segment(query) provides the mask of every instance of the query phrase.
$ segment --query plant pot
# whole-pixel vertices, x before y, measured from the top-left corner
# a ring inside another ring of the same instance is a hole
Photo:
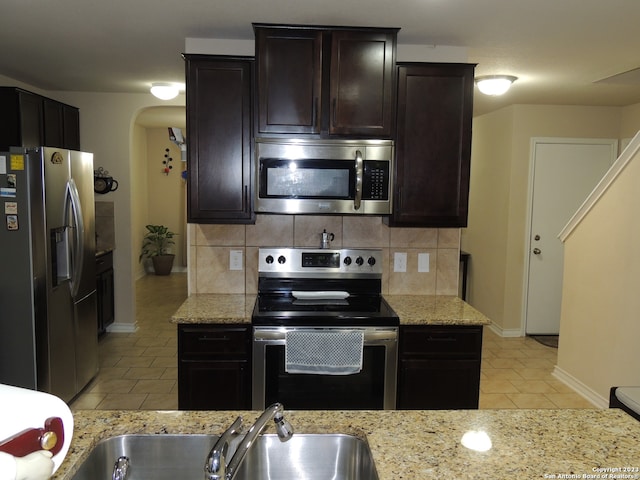
[[[175,254],[166,254],[164,255],[159,255],[151,257],[154,269],[155,275],[168,275],[171,273],[172,267],[174,260]]]

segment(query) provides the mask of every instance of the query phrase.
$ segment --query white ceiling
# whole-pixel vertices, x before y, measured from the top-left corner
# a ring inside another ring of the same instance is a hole
[[[183,0],[179,2],[162,2],[155,0],[58,0],[54,1],[2,0],[0,24],[0,73],[46,90],[109,92],[146,92],[153,81],[184,82],[183,52],[186,38],[253,39],[251,22],[400,27],[398,43],[457,46],[468,48],[468,62],[477,63],[476,75],[507,74],[520,77],[510,92],[502,98],[488,98],[476,92],[475,115],[481,114],[513,103],[623,106],[640,102],[640,75],[626,75],[611,83],[599,81],[640,67],[640,0],[389,0]]]

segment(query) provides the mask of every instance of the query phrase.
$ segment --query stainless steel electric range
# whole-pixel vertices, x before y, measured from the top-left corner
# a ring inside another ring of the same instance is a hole
[[[383,260],[381,250],[363,249],[263,248],[259,250],[258,295],[252,316],[253,332],[252,409],[260,410],[277,400],[291,409],[394,409],[396,404],[398,317],[381,295]]]

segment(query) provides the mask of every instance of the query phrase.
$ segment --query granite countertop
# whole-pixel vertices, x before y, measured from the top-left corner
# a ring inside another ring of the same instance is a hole
[[[385,295],[384,297],[400,318],[400,325],[487,325],[492,322],[480,312],[457,296],[433,295]]]
[[[456,296],[385,295],[384,297],[400,318],[400,325],[485,325],[490,324],[490,320],[463,300]],[[209,323],[214,324],[226,324],[251,323],[251,316],[257,295],[231,294],[199,294],[188,297],[171,318],[171,323],[182,324]]]
[[[172,316],[171,322],[178,324],[196,324],[201,323],[205,324],[209,323],[214,324],[232,324],[251,323],[251,317],[257,295],[233,294],[199,294],[189,296]]]
[[[640,478],[640,424],[621,410],[613,409],[593,410],[471,410],[449,411],[343,411],[319,412],[299,411],[285,412],[297,433],[341,433],[355,435],[367,441],[371,449],[380,480],[463,479],[610,478]],[[158,434],[207,433],[219,435],[229,426],[238,414],[242,414],[249,425],[257,418],[259,412],[206,411],[202,412],[172,411],[87,411],[74,411],[74,437],[67,457],[54,477],[58,480],[69,480],[93,447],[99,440],[122,434],[145,433]],[[488,434],[493,446],[487,452],[478,452],[467,449],[459,441],[468,430],[481,430]],[[270,425],[264,433],[274,433]]]

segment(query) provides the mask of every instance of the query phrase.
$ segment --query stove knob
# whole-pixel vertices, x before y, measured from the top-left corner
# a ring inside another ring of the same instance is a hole
[[[280,264],[284,264],[286,262],[286,258],[282,255],[278,257],[278,263]]]
[[[374,266],[376,262],[375,258],[371,256],[371,257],[368,258],[368,263],[370,266]]]
[[[358,256],[356,260],[356,264],[359,266],[362,266],[364,262],[363,258],[360,256]]]
[[[351,265],[352,261],[351,257],[347,256],[344,260],[344,264],[348,266]]]
[[[275,261],[274,260],[273,256],[269,255],[268,255],[265,260],[267,264],[271,264]]]

